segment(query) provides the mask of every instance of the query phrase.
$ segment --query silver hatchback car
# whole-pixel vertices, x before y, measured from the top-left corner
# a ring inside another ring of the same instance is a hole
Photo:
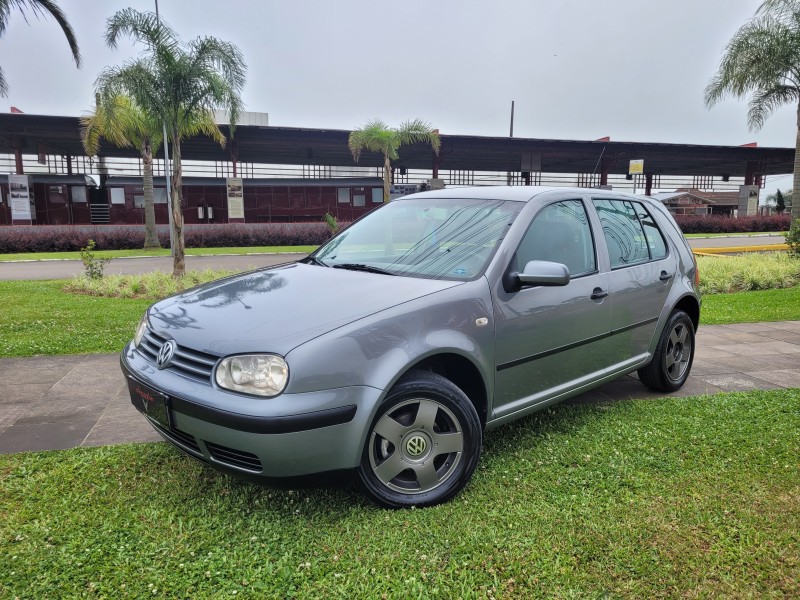
[[[525,187],[480,187],[413,194],[383,206],[358,220],[303,261],[255,271],[217,281],[160,301],[150,307],[120,358],[133,402],[161,436],[187,454],[222,470],[280,485],[327,481],[326,476],[354,475],[368,496],[387,507],[426,506],[449,500],[468,483],[479,459],[483,432],[637,370],[644,385],[664,393],[682,387],[691,369],[701,306],[696,261],[668,211],[651,199],[603,190]]]

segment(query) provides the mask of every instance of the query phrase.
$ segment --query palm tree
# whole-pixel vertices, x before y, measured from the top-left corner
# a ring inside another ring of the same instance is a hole
[[[400,146],[419,142],[429,143],[437,155],[440,148],[440,138],[437,130],[433,130],[429,124],[419,119],[403,123],[400,127],[395,129],[391,128],[380,119],[374,119],[367,122],[362,128],[352,131],[348,140],[349,149],[357,163],[362,150],[382,153],[384,157],[384,202],[388,202],[390,198],[389,188],[391,181],[391,161],[399,158],[398,151]]]
[[[147,46],[145,55],[117,67],[106,68],[98,77],[96,89],[105,105],[110,99],[121,94],[128,96],[146,113],[164,124],[172,153],[172,200],[173,275],[179,277],[185,273],[182,196],[181,140],[199,134],[208,135],[224,146],[225,138],[213,120],[213,110],[226,109],[230,117],[230,135],[234,134],[241,107],[240,93],[244,85],[246,68],[242,54],[236,46],[212,37],[203,37],[183,45],[173,30],[153,13],[144,13],[128,8],[118,12],[107,21],[105,39],[110,48],[115,48],[119,39],[126,36]]]
[[[24,14],[25,8],[29,9],[37,16],[48,14],[54,18],[61,28],[68,42],[76,66],[80,67],[82,62],[75,34],[64,13],[54,1],[50,0],[0,0],[0,39],[4,34],[9,22],[12,9],[16,8]],[[1,67],[0,69],[0,96],[6,97],[8,92],[8,86]]]
[[[140,152],[143,165],[143,177],[145,220],[145,249],[160,248],[155,219],[153,185],[153,154],[158,151],[162,141],[162,125],[149,114],[144,112],[128,96],[120,95],[109,98],[107,103],[103,103],[98,94],[95,112],[81,119],[83,144],[88,154],[92,156],[98,153],[101,137],[118,147],[134,147]]]
[[[797,107],[798,125],[796,132],[796,150],[794,164],[794,189],[800,189],[800,0],[765,0],[760,6],[754,17],[740,28],[728,43],[717,73],[710,81],[705,90],[705,101],[708,107],[713,106],[729,94],[739,98],[749,96],[748,107],[748,123],[751,129],[760,129],[774,110],[786,104],[792,104]],[[800,218],[800,202],[792,207],[793,224]]]

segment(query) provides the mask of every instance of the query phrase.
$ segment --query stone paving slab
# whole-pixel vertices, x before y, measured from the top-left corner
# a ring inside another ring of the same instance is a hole
[[[0,453],[50,450],[133,442],[153,442],[161,439],[131,404],[116,354],[0,359],[0,441]],[[800,321],[757,323],[701,327],[697,335],[695,361],[692,374],[682,389],[672,396],[681,397],[735,391],[800,387]],[[664,394],[650,392],[633,373],[574,398],[569,402],[599,402],[664,398]]]

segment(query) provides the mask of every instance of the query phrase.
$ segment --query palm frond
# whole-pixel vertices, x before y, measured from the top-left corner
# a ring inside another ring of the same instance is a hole
[[[796,0],[764,0],[756,11],[756,15],[763,14],[770,14],[780,16],[787,16],[794,12],[800,11],[800,3]]]
[[[189,137],[199,135],[205,135],[217,142],[224,148],[226,143],[226,138],[220,130],[214,118],[213,112],[209,111],[195,112],[189,120],[188,118],[184,128],[184,134]]]
[[[396,148],[399,144],[395,131],[389,128],[387,124],[379,119],[372,119],[360,128],[352,131],[348,139],[348,146],[356,162],[358,161],[363,150],[382,153],[392,158],[392,154],[396,154]]]
[[[10,20],[12,8],[19,10],[27,21],[25,9],[29,9],[35,16],[49,15],[58,23],[68,43],[72,55],[77,67],[82,67],[82,60],[76,36],[62,9],[52,0],[0,0],[0,38],[4,35]],[[7,80],[0,69],[0,97],[5,97],[8,92]]]
[[[760,129],[764,124],[766,120],[774,111],[783,106],[790,103],[795,104],[800,100],[800,89],[790,86],[775,86],[777,87],[761,90],[757,90],[752,94],[748,103],[748,121],[749,127],[753,130]]]
[[[156,54],[169,51],[179,46],[179,39],[173,30],[164,22],[160,20],[155,13],[138,11],[132,8],[128,8],[119,11],[107,20],[105,38],[107,45],[112,48],[116,48],[119,38],[128,37],[134,41],[144,43],[150,51]]]
[[[800,28],[792,28],[768,13],[751,20],[740,28],[728,43],[717,72],[709,82],[705,90],[705,102],[710,108],[727,96],[742,97],[751,95],[768,101],[761,110],[751,104],[751,126],[761,126],[764,117],[775,109],[771,102],[787,93],[785,88],[793,88],[800,93]]]
[[[116,146],[121,147],[127,147],[134,146],[141,151],[147,146],[156,153],[162,142],[162,124],[151,115],[142,109],[129,97],[122,95],[118,95],[105,102],[102,101],[102,96],[97,96],[100,100],[93,113],[81,118],[84,146],[90,154],[95,154],[99,147],[100,138],[104,138]]]
[[[432,129],[431,124],[420,119],[416,119],[403,123],[398,130],[398,134],[402,145],[420,142],[424,142],[430,144],[435,153],[438,154],[440,147],[440,138],[438,132]]]

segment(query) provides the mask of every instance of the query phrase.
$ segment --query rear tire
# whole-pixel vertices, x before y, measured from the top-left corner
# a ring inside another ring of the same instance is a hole
[[[650,389],[660,392],[674,392],[682,387],[689,375],[693,361],[695,346],[695,339],[694,326],[689,316],[681,310],[675,310],[671,315],[660,337],[651,363],[638,371],[639,379]]]
[[[377,413],[369,430],[358,473],[360,482],[367,495],[378,504],[388,508],[419,507],[436,505],[452,498],[468,483],[479,459],[482,444],[481,425],[475,408],[463,391],[446,378],[432,372],[414,371],[399,381],[392,389]]]

